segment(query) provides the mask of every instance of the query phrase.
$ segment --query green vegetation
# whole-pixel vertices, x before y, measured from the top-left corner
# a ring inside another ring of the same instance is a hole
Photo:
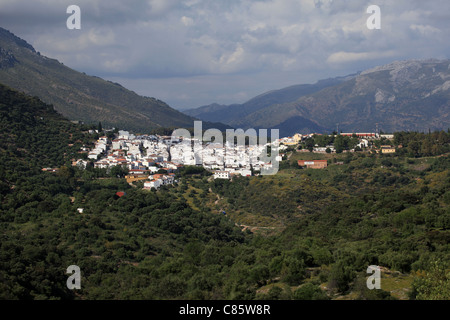
[[[345,150],[349,150],[355,148],[359,141],[356,135],[353,137],[344,136],[340,135],[335,136],[333,135],[318,135],[316,134],[312,137],[307,139],[301,143],[300,147],[308,150],[312,152],[315,146],[322,147],[326,147],[330,145],[334,145],[335,151],[337,153],[341,153]],[[326,153],[331,153],[331,149],[330,151]]]
[[[214,180],[204,168],[186,167],[177,176],[177,184],[150,191],[127,184],[120,167],[109,172],[96,169],[81,170],[71,166],[71,158],[82,157],[77,152],[80,146],[93,143],[94,135],[84,134],[84,129],[65,120],[50,107],[39,101],[0,86],[0,226],[2,238],[0,245],[0,299],[262,299],[449,299],[450,160],[447,153],[450,133],[446,132],[425,134],[401,133],[404,148],[408,151],[411,141],[429,140],[435,153],[427,158],[420,154],[381,155],[364,152],[320,155],[329,161],[328,169],[300,169],[294,162],[303,157],[310,158],[316,154],[295,152],[283,164],[283,169],[275,176],[236,177],[232,181]],[[366,288],[366,270],[369,265],[382,265],[381,291]],[[66,267],[76,264],[82,271],[81,290],[69,290],[66,286]],[[42,172],[44,167],[58,167],[58,172]],[[117,191],[125,191],[124,196],[118,196]]]

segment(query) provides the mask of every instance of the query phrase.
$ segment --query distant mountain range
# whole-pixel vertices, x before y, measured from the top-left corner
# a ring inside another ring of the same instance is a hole
[[[96,123],[101,122],[104,127],[113,127],[145,133],[157,128],[166,127],[164,128],[176,127],[189,128],[193,127],[194,118],[172,108],[162,101],[154,98],[140,96],[117,83],[106,81],[98,77],[87,75],[69,68],[56,60],[43,56],[24,40],[16,36],[7,30],[0,28],[0,83],[30,95],[39,97],[44,103],[52,104],[57,111],[70,120],[77,120],[89,123]],[[203,128],[212,127],[222,129],[229,127],[221,124],[212,124],[204,123]]]
[[[281,136],[291,135],[297,132],[304,133],[311,132],[324,133],[336,130],[348,132],[375,132],[377,124],[384,132],[408,131],[447,130],[450,126],[450,60],[432,60],[420,60],[398,61],[349,76],[323,80],[313,84],[298,85],[265,93],[254,98],[243,104],[225,105],[214,104],[184,111],[187,114],[206,121],[220,121],[233,127],[247,128],[279,128]]]

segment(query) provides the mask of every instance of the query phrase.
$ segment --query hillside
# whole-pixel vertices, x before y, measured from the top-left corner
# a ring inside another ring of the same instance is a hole
[[[213,104],[193,109],[182,111],[187,114],[207,121],[218,121],[229,124],[237,128],[244,128],[257,127],[252,126],[252,122],[248,120],[251,115],[259,111],[274,105],[278,105],[295,101],[305,95],[314,93],[327,87],[332,86],[344,81],[344,78],[336,78],[319,81],[315,84],[308,84],[296,85],[289,87],[264,93],[242,104],[226,105]],[[316,124],[309,124],[309,127],[319,130],[324,129]],[[287,122],[290,122],[288,118]],[[304,127],[308,127],[306,124]]]
[[[151,193],[129,186],[126,181],[104,171],[91,168],[83,170],[71,166],[71,159],[80,156],[77,152],[82,145],[92,143],[95,136],[84,132],[83,126],[73,124],[59,114],[50,106],[37,99],[0,85],[0,231],[2,235],[0,246],[0,300],[59,299],[130,299],[134,298],[159,299],[168,299],[189,293],[192,298],[200,296],[195,291],[199,282],[206,278],[210,271],[205,269],[195,277],[177,277],[170,265],[183,256],[196,258],[196,246],[209,247],[213,250],[226,250],[242,243],[244,239],[243,233],[225,217],[193,211],[183,199],[172,197],[167,193]],[[82,291],[77,293],[66,288],[66,268],[75,263],[83,270]],[[58,168],[58,172],[43,172],[42,167]],[[107,283],[123,283],[113,291]],[[119,191],[126,191],[126,197],[120,198],[115,194]],[[84,215],[76,210],[80,207],[84,208]]]
[[[3,237],[0,246],[0,299],[42,299],[129,300],[133,299],[162,300],[186,299],[199,300],[218,299],[252,300],[401,299],[449,299],[448,256],[450,191],[449,152],[450,133],[442,131],[428,134],[396,133],[393,143],[405,146],[398,155],[383,155],[366,152],[339,154],[321,154],[293,152],[280,166],[280,172],[273,176],[237,177],[231,181],[211,179],[211,174],[201,168],[180,171],[177,176],[178,183],[153,191],[142,190],[138,184],[133,186],[104,169],[89,168],[85,170],[64,165],[75,155],[79,146],[92,140],[80,127],[63,118],[40,100],[0,86],[0,231]],[[381,290],[369,291],[365,285],[367,265],[383,266]],[[71,291],[66,286],[66,267],[78,264],[82,273],[81,290]],[[295,160],[325,157],[330,165],[324,170],[300,169]],[[41,172],[42,165],[60,168],[57,173]]]
[[[1,170],[0,174],[3,182],[10,181],[12,186],[13,182],[20,177],[34,174],[44,167],[60,167],[73,158],[79,158],[77,153],[82,145],[89,145],[93,138],[83,132],[81,127],[70,122],[54,110],[52,106],[46,104],[34,97],[27,96],[0,84],[0,154]]]
[[[350,132],[374,132],[378,122],[380,129],[386,132],[417,130],[422,131],[447,129],[450,125],[450,60],[412,60],[408,61],[400,61],[361,72],[357,75],[343,78],[313,92],[300,91],[298,86],[291,87],[300,96],[294,100],[294,94],[285,95],[280,91],[276,91],[279,95],[267,103],[259,103],[260,108],[254,108],[244,114],[240,109],[245,110],[245,104],[223,107],[218,110],[203,108],[187,112],[199,118],[214,119],[215,114],[222,115],[225,111],[229,113],[223,122],[231,125],[245,128],[279,128],[284,135],[291,135],[296,132],[306,133],[310,130],[320,133],[334,131],[339,123],[339,130]],[[286,123],[291,124],[286,129]],[[269,93],[261,97],[272,95]]]
[[[113,127],[147,133],[156,128],[165,127],[179,127],[188,128],[193,127],[194,119],[170,107],[165,103],[157,99],[141,96],[123,87],[119,84],[104,80],[98,77],[87,75],[69,68],[56,60],[43,56],[24,40],[17,37],[5,29],[0,28],[0,83],[33,96],[37,96],[47,104],[52,104],[57,111],[70,120],[77,120],[92,123],[102,122],[105,127]]]

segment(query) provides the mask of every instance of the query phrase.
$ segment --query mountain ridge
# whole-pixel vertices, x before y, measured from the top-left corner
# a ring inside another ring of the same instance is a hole
[[[294,85],[283,88],[262,93],[242,104],[221,105],[217,103],[212,104],[193,109],[183,110],[183,112],[191,116],[198,117],[199,115],[202,120],[213,121],[220,121],[235,127],[250,127],[253,125],[236,120],[234,118],[242,118],[274,104],[288,103],[294,101],[304,95],[309,93],[313,93],[327,87],[341,82],[345,77],[338,77],[318,81],[314,84],[306,84]],[[353,75],[349,75],[348,77],[355,76]]]
[[[222,106],[216,110],[207,106],[184,112],[202,119],[213,119],[219,115],[225,114],[223,122],[232,126],[239,126],[245,128],[279,128],[282,135],[291,135],[296,132],[308,133],[312,125],[304,125],[305,118],[309,124],[313,124],[318,133],[328,133],[338,128],[347,131],[366,131],[375,132],[377,123],[383,131],[419,131],[447,129],[450,125],[450,60],[427,59],[415,60],[395,61],[386,65],[373,68],[347,76],[330,79],[321,89],[321,81],[311,85],[298,85],[267,92],[252,99],[268,97],[272,98],[283,94],[284,90],[291,88],[299,97],[290,101],[288,97],[262,104],[247,114],[235,113],[234,110],[245,109],[245,103],[240,105]],[[302,86],[312,88],[312,92],[299,91]],[[301,119],[296,127],[294,118]],[[291,123],[289,129],[283,126],[287,123]],[[291,92],[291,99],[296,94]]]

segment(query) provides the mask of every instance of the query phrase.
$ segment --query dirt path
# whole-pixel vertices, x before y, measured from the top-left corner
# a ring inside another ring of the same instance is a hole
[[[235,225],[243,229],[242,230],[242,231],[249,230],[252,232],[259,230],[272,230],[281,229],[284,227],[268,227],[254,226],[250,226],[236,223]]]

